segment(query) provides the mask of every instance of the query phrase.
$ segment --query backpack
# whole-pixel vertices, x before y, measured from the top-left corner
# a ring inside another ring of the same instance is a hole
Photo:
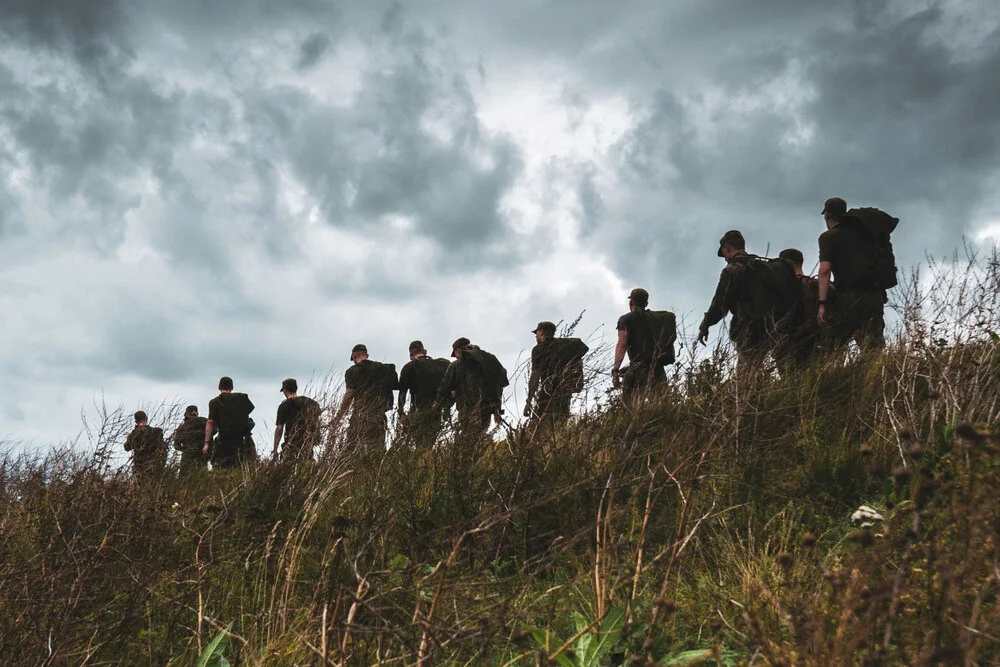
[[[881,289],[891,289],[898,285],[898,272],[890,236],[897,226],[900,220],[879,209],[871,207],[849,209],[845,216],[856,220],[872,238],[877,253],[876,258],[876,286]]]
[[[556,375],[554,379],[557,384],[553,389],[561,393],[578,393],[584,390],[585,376],[583,360],[590,348],[579,338],[554,338],[548,344],[551,348],[551,353]]]
[[[744,276],[749,273],[755,278],[750,290],[753,318],[759,321],[765,320],[769,317],[779,320],[795,307],[802,299],[802,287],[791,262],[780,258],[771,258],[751,256],[745,262]]]
[[[652,357],[654,364],[661,367],[674,363],[675,359],[674,345],[677,337],[676,320],[675,314],[669,311],[660,311],[642,310],[639,318],[651,341]]]
[[[467,364],[473,376],[479,380],[484,390],[487,399],[498,405],[502,400],[503,389],[510,385],[507,372],[495,355],[480,349],[469,348],[462,351],[461,361],[463,365]]]
[[[385,404],[384,411],[392,410],[393,406],[393,391],[398,388],[398,376],[394,364],[371,361],[371,367],[373,372],[372,387],[377,394],[385,399]]]

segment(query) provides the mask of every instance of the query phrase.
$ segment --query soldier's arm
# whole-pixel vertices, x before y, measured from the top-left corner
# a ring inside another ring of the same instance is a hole
[[[612,371],[612,382],[614,387],[618,387],[620,383],[619,378],[619,373],[628,349],[628,334],[626,330],[618,330],[618,338],[616,343],[614,361]]]
[[[817,317],[820,323],[826,324],[826,319],[825,314],[828,295],[832,272],[832,264],[828,261],[822,261],[819,266],[818,275],[818,291],[819,307]]]
[[[441,383],[438,388],[435,403],[437,405],[447,405],[450,400],[453,396],[452,386],[455,373],[455,366],[453,362],[448,368]]]
[[[733,282],[732,275],[729,271],[724,270],[720,276],[718,285],[709,308],[705,314],[699,329],[706,331],[724,318],[727,312],[727,305],[731,288]]]
[[[404,414],[405,410],[407,391],[407,387],[400,386],[398,393],[398,412],[401,417]]]
[[[202,449],[203,455],[208,456],[211,440],[215,424],[212,419],[208,419],[206,423],[204,445]]]
[[[272,454],[273,458],[277,458],[278,451],[280,442],[284,429],[283,424],[277,424],[274,432],[273,449]]]

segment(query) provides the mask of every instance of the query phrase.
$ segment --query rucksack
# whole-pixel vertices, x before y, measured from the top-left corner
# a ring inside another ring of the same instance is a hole
[[[485,392],[486,398],[498,405],[502,400],[503,389],[510,385],[507,372],[495,355],[484,350],[471,348],[467,348],[462,351],[461,361],[480,382]]]
[[[662,311],[642,310],[640,315],[640,319],[651,341],[652,357],[654,364],[661,367],[674,363],[675,359],[674,345],[677,337],[676,320],[675,313],[668,311]]]
[[[898,286],[898,271],[891,241],[891,235],[900,220],[879,209],[871,207],[849,209],[845,216],[859,222],[861,227],[871,236],[877,252],[876,261],[876,286],[881,289],[890,289]]]
[[[802,289],[794,267],[790,261],[784,259],[750,256],[744,263],[746,267],[744,274],[754,276],[755,284],[751,287],[752,311],[754,320],[766,320],[769,316],[778,321],[797,305],[802,298]]]
[[[578,393],[583,391],[585,383],[585,374],[583,360],[590,348],[579,338],[555,338],[547,343],[551,348],[551,358],[554,363],[553,369],[556,374],[554,381],[558,385],[552,388],[555,393]]]
[[[398,388],[398,376],[394,364],[372,361],[373,379],[373,390],[380,396],[384,398],[385,402],[384,411],[390,411],[393,407],[393,391]]]

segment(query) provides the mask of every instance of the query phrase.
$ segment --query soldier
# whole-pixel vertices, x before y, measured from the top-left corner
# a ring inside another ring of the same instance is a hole
[[[842,198],[834,197],[826,200],[822,213],[828,229],[819,236],[818,321],[827,327],[823,334],[829,346],[842,346],[854,339],[863,349],[878,349],[884,346],[884,305],[886,301],[886,291],[879,287],[878,274],[879,253],[868,232],[858,223],[847,217],[847,204]],[[831,276],[835,279],[837,292],[835,307],[830,306],[830,294]]]
[[[205,426],[203,455],[208,456],[212,441],[212,436],[217,428],[218,434],[211,460],[214,468],[232,468],[251,458],[247,441],[252,435],[252,422],[250,415],[255,407],[246,393],[237,393],[233,391],[234,385],[232,378],[224,376],[220,379],[218,387],[221,394],[209,401],[209,415]]]
[[[727,314],[731,314],[730,336],[738,355],[738,365],[747,368],[760,366],[776,340],[774,314],[767,302],[767,296],[759,293],[762,288],[756,279],[749,271],[748,263],[758,257],[746,253],[744,236],[738,230],[729,230],[720,240],[718,255],[726,260],[727,264],[721,274],[713,300],[699,327],[698,341],[704,346],[707,342],[709,328],[723,319]]]
[[[556,423],[569,419],[572,395],[583,389],[583,357],[588,350],[587,346],[578,338],[555,338],[556,325],[549,321],[541,321],[533,332],[536,342],[531,354],[531,370],[526,401],[523,414],[538,423],[547,418]],[[534,398],[534,410],[531,404]]]
[[[434,407],[436,392],[444,378],[450,365],[447,360],[429,357],[423,343],[418,340],[413,340],[408,347],[410,360],[400,371],[398,401],[398,414],[404,435],[415,443],[433,445],[442,424],[442,406]],[[410,412],[406,413],[406,401],[408,393],[410,397]]]
[[[172,437],[174,448],[181,453],[181,471],[183,475],[198,469],[203,469],[207,467],[208,457],[203,454],[202,448],[207,418],[199,416],[198,405],[188,405],[185,411],[183,421],[177,428]]]
[[[147,414],[141,410],[134,413],[135,427],[126,438],[124,449],[133,453],[133,465],[134,473],[137,478],[150,479],[160,476],[163,472],[166,464],[167,454],[167,447],[164,441],[162,428],[149,427]]]
[[[459,432],[476,437],[484,435],[489,428],[491,417],[495,419],[498,425],[501,421],[502,385],[506,384],[506,371],[501,368],[504,378],[489,378],[498,372],[482,368],[474,362],[485,355],[477,355],[481,350],[472,344],[468,338],[462,337],[453,342],[452,355],[456,360],[448,368],[444,378],[437,391],[436,406],[443,406],[454,400],[458,412]],[[485,354],[495,360],[493,355]]]
[[[629,312],[621,316],[617,323],[618,336],[612,372],[612,383],[615,388],[621,388],[626,398],[635,391],[651,389],[666,380],[665,370],[654,358],[654,347],[655,343],[653,331],[644,323],[643,316],[648,306],[649,292],[642,288],[634,288],[628,296]],[[623,378],[621,374],[621,366],[627,353],[629,364]]]
[[[340,406],[331,427],[335,432],[349,410],[351,414],[350,421],[346,435],[348,446],[362,448],[363,453],[374,454],[384,453],[387,428],[386,411],[392,408],[391,388],[386,392],[387,385],[385,373],[385,365],[369,359],[367,347],[363,344],[357,344],[352,350],[350,358],[354,365],[345,371],[345,392]]]
[[[819,325],[817,321],[818,301],[818,280],[803,273],[804,258],[802,252],[796,249],[791,248],[781,251],[779,258],[789,261],[793,266],[802,291],[802,299],[778,322],[779,341],[774,350],[774,357],[784,375],[794,369],[806,367],[814,355],[819,339]]]
[[[297,461],[312,460],[313,451],[319,439],[322,408],[314,399],[297,394],[297,382],[293,377],[282,381],[280,390],[285,399],[278,407],[274,436],[272,458],[277,460],[279,445],[284,434],[284,444],[281,451],[281,458],[285,461]]]

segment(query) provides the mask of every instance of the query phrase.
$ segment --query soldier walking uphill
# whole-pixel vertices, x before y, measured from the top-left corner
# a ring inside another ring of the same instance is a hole
[[[819,342],[820,327],[817,320],[818,306],[818,280],[803,273],[804,258],[802,252],[796,249],[786,249],[779,254],[779,258],[790,262],[793,267],[801,289],[801,297],[782,319],[778,322],[779,341],[774,350],[774,358],[783,374],[806,367],[814,356]]]
[[[213,468],[234,468],[255,458],[252,440],[253,421],[250,416],[255,407],[246,393],[233,392],[234,384],[232,378],[224,376],[220,379],[218,387],[221,394],[209,401],[209,415],[205,426],[203,452],[205,456],[209,455],[214,429],[218,431],[211,457]]]
[[[272,458],[277,460],[280,442],[284,434],[284,444],[281,450],[281,457],[283,461],[295,462],[312,460],[314,449],[319,440],[322,408],[314,399],[297,394],[297,381],[293,378],[288,378],[282,382],[280,390],[285,399],[277,408],[276,425],[274,435]]]
[[[819,306],[817,316],[820,323],[829,327],[823,332],[828,345],[834,347],[845,345],[854,339],[862,349],[881,349],[884,345],[884,305],[886,301],[886,290],[896,285],[896,266],[889,237],[899,220],[877,209],[868,208],[847,210],[846,202],[837,196],[826,201],[822,213],[828,229],[819,236],[819,279],[818,286]],[[835,279],[837,291],[835,304],[830,294],[831,277]]]
[[[718,255],[728,262],[721,274],[713,300],[699,327],[698,341],[704,345],[707,341],[709,328],[723,319],[727,314],[731,314],[730,337],[738,355],[738,369],[754,370],[760,368],[777,339],[776,322],[787,313],[790,303],[798,297],[799,289],[791,264],[781,259],[771,260],[748,254],[742,233],[731,229],[720,239]]]
[[[524,413],[534,425],[546,420],[556,423],[569,419],[572,395],[583,390],[584,381],[583,358],[590,349],[578,338],[555,338],[556,326],[553,322],[543,321],[531,332],[535,334],[536,343],[531,354],[531,370]]]
[[[502,418],[502,390],[509,384],[506,371],[495,356],[472,345],[469,339],[462,337],[453,342],[452,355],[456,360],[449,367],[438,389],[435,405],[442,406],[454,401],[457,407],[459,424],[458,428],[460,436],[479,437],[486,435],[492,417],[500,425]]]
[[[124,450],[132,452],[133,468],[136,477],[147,480],[155,478],[161,475],[165,469],[167,454],[167,447],[164,441],[163,429],[148,426],[148,417],[144,411],[137,411],[134,415],[135,426],[126,439],[124,446]]]
[[[199,411],[197,405],[188,405],[185,411],[183,420],[174,433],[172,438],[174,448],[181,453],[181,471],[183,475],[198,469],[207,469],[208,457],[203,452],[203,444],[206,428],[207,418],[199,416]]]
[[[634,288],[629,295],[629,312],[620,317],[617,324],[618,337],[612,371],[612,383],[615,388],[621,387],[626,398],[632,396],[634,392],[650,390],[666,381],[664,366],[674,362],[674,343],[676,339],[676,317],[668,311],[648,311],[649,293],[643,288]],[[623,375],[620,368],[627,353],[629,365]]]
[[[384,454],[387,429],[386,412],[392,409],[392,392],[398,383],[394,366],[370,360],[366,345],[358,344],[352,350],[350,358],[354,365],[345,371],[345,391],[340,407],[332,422],[332,430],[336,431],[346,415],[350,411],[350,421],[346,434],[347,448],[359,448],[363,454],[375,456]]]
[[[401,370],[399,375],[398,412],[402,436],[405,441],[417,446],[432,447],[442,426],[442,407],[434,405],[437,391],[443,380],[450,365],[449,360],[429,357],[422,341],[413,340],[408,347],[410,360]],[[408,394],[410,398],[410,411],[406,412],[406,401]]]

